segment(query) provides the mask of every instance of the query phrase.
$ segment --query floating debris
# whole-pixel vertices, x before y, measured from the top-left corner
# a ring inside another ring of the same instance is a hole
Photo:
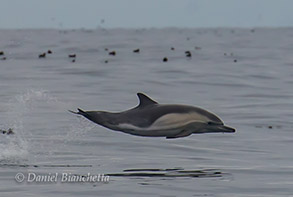
[[[280,125],[257,125],[254,127],[259,128],[263,128],[264,127],[269,129],[278,128],[276,129],[280,129],[283,127]]]
[[[201,47],[195,46],[196,51],[197,50],[201,50]]]
[[[13,129],[11,128],[7,129],[9,130],[4,130],[0,129],[0,133],[8,135],[14,134]]]
[[[140,49],[136,49],[132,51],[135,53],[139,53],[140,51]]]
[[[2,57],[1,60],[6,60],[7,58],[6,57]]]
[[[235,64],[237,61],[237,59],[234,59]]]
[[[103,49],[106,51],[108,51],[108,48]]]
[[[71,58],[76,58],[76,54],[69,54],[68,57]]]
[[[105,60],[104,63],[108,63],[108,60]]]
[[[174,51],[176,49],[174,47],[170,47],[172,48],[170,49]]]
[[[214,178],[218,177],[219,178],[230,175],[228,173],[224,173],[217,169],[203,169],[187,170],[180,168],[175,168],[173,169],[133,169],[125,170],[121,173],[113,173],[107,174],[108,176],[123,177],[164,177],[162,178],[171,177],[180,177],[199,178]]]
[[[39,58],[45,58],[46,57],[46,53],[41,53],[43,54],[39,54]]]
[[[4,55],[4,51],[0,51],[0,55]]]
[[[109,52],[109,55],[115,56],[116,55],[116,51],[113,51]]]
[[[73,63],[77,60],[74,59],[72,59],[72,63]]]
[[[163,59],[163,62],[167,62],[168,60],[167,56],[166,58],[165,56]]]
[[[48,54],[52,54],[52,51],[50,50],[47,51]]]
[[[192,55],[190,51],[185,51],[186,58],[187,57],[191,57]]]

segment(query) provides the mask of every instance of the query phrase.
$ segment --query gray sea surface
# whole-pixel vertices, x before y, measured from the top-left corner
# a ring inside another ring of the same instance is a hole
[[[0,129],[14,129],[15,135],[0,134],[0,196],[163,196],[247,197],[258,196],[293,196],[293,28],[285,28],[227,29],[223,28],[205,29],[168,29],[150,29],[44,30],[0,30],[0,51],[5,52],[0,57]],[[228,125],[237,129],[235,134],[204,134],[175,139],[140,137],[109,130],[68,112],[79,107],[85,110],[122,111],[136,106],[138,102],[136,92],[144,92],[159,103],[174,104],[187,104],[201,107],[215,113]],[[86,177],[103,174],[105,179],[97,181],[81,180],[61,181],[64,174],[73,177]],[[53,51],[44,58],[38,56],[49,50]],[[40,178],[56,175],[57,179],[47,180]],[[185,57],[185,51],[191,51],[192,57]],[[76,54],[76,58],[68,58],[69,54]],[[108,55],[112,51],[116,51],[116,56]],[[140,53],[133,53],[134,49],[140,49]],[[163,62],[164,57],[168,58],[168,62]]]

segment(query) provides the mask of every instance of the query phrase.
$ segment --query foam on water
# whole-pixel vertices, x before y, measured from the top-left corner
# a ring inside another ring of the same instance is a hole
[[[1,152],[0,153],[0,163],[18,163],[24,161],[26,161],[28,157],[28,145],[27,140],[21,137],[15,137],[14,135],[12,136],[1,136],[0,145]]]

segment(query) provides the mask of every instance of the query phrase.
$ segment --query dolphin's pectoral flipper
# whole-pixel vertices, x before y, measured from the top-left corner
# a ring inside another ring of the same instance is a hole
[[[175,135],[171,136],[167,136],[166,139],[172,139],[177,138],[184,137],[188,136],[192,134],[193,133],[188,130],[182,130],[182,131]]]

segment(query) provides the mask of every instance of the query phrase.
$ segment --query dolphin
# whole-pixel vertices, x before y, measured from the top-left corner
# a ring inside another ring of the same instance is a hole
[[[197,107],[185,105],[171,104],[160,104],[143,93],[137,93],[139,100],[138,106],[128,110],[116,113],[103,111],[84,111],[78,108],[78,112],[70,111],[75,114],[81,115],[95,123],[112,130],[119,131],[137,136],[160,137],[165,137],[168,139],[185,137],[192,134],[213,133],[234,133],[235,129],[224,125],[223,121],[215,115],[208,111]]]

